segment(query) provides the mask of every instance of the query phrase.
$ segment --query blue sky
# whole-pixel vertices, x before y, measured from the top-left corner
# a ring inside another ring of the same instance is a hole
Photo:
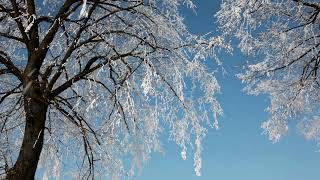
[[[220,57],[224,64],[224,68],[228,71],[228,75],[219,75],[219,81],[222,88],[219,97],[221,103],[224,110],[224,116],[220,118],[220,128],[218,131],[211,129],[204,141],[202,177],[196,177],[193,168],[193,157],[190,153],[186,161],[181,160],[179,148],[173,143],[166,140],[162,141],[165,151],[164,155],[155,153],[150,160],[144,167],[139,175],[134,179],[139,180],[221,180],[315,180],[320,179],[320,152],[320,148],[314,142],[306,141],[294,126],[291,126],[289,133],[276,144],[272,144],[265,135],[262,135],[261,123],[268,118],[268,114],[265,109],[269,103],[267,97],[259,96],[248,96],[242,92],[243,85],[233,75],[240,72],[241,66],[246,61],[246,57],[242,56],[236,49],[233,56],[227,54],[221,53]],[[194,33],[203,34],[209,31],[216,32],[216,27],[214,13],[218,10],[220,1],[216,0],[196,0],[197,10],[197,15],[190,10],[184,10],[183,15],[190,30]]]

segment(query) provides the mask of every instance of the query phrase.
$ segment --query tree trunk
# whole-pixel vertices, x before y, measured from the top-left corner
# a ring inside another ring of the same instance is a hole
[[[24,97],[24,107],[26,114],[26,122],[23,141],[18,158],[13,168],[9,172],[7,176],[7,180],[33,180],[35,175],[39,159],[43,146],[44,133],[46,117],[47,108],[48,108],[47,104],[41,101],[42,98],[40,97],[36,99],[34,98]]]

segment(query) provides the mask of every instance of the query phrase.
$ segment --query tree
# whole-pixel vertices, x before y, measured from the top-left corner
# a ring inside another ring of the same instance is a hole
[[[318,138],[320,134],[320,120],[319,116],[320,88],[319,74],[320,52],[320,5],[318,0],[224,0],[221,5],[221,9],[216,15],[222,30],[225,37],[235,37],[239,43],[239,47],[244,54],[255,58],[246,65],[245,72],[239,75],[240,79],[247,84],[246,91],[251,94],[265,94],[269,96],[271,100],[271,104],[266,111],[271,112],[271,118],[262,124],[262,127],[272,141],[276,142],[283,135],[288,131],[288,120],[295,119],[299,121],[298,125],[307,138]]]
[[[179,4],[184,3],[193,8],[192,0],[177,1],[173,0],[151,0],[147,1],[133,0],[57,0],[44,1],[24,0],[0,0],[0,156],[0,177],[10,179],[33,179],[38,166],[55,171],[58,177],[63,162],[68,162],[68,169],[76,169],[72,176],[89,178],[109,176],[115,179],[120,176],[130,176],[153,151],[161,151],[160,136],[162,131],[168,130],[171,138],[181,147],[181,155],[184,160],[189,147],[195,144],[194,163],[196,174],[200,176],[201,162],[201,142],[207,131],[207,126],[218,127],[217,118],[222,112],[221,108],[215,97],[219,89],[215,76],[207,70],[204,61],[207,57],[215,55],[215,48],[223,47],[222,39],[218,37],[199,37],[188,32],[179,13]]]

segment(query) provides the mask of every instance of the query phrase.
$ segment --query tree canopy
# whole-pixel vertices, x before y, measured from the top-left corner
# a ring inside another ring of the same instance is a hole
[[[152,151],[161,151],[160,137],[164,129],[169,131],[170,138],[181,147],[181,155],[184,160],[190,147],[194,147],[194,163],[196,175],[200,175],[201,165],[201,144],[208,127],[218,127],[217,116],[223,112],[215,97],[220,88],[213,73],[208,71],[205,62],[206,57],[215,57],[215,50],[224,46],[221,37],[201,37],[193,35],[188,31],[180,15],[179,6],[183,4],[193,8],[192,0],[158,0],[141,1],[133,0],[54,0],[46,1],[24,0],[0,0],[0,165],[1,176],[10,179],[33,179],[38,164],[48,170],[54,170],[57,176],[65,161],[71,164],[72,176],[88,178],[109,176],[115,179],[121,176],[130,176],[150,155]]]
[[[249,57],[253,57],[253,61],[249,61],[245,66],[245,72],[239,75],[240,79],[247,84],[246,91],[251,94],[265,94],[269,96],[272,104],[267,109],[271,115],[270,119],[263,123],[262,127],[271,140],[275,142],[288,131],[288,120],[295,119],[299,121],[298,125],[307,138],[317,138],[319,134],[320,122],[319,116],[320,88],[319,74],[320,52],[319,48],[320,44],[320,3],[316,0],[223,0],[220,10],[216,15],[224,36],[238,39],[240,50]]]

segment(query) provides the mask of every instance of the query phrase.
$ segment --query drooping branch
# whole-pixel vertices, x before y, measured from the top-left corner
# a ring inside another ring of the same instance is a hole
[[[270,119],[262,124],[262,127],[269,136],[270,140],[275,142],[279,140],[281,136],[288,131],[288,121],[295,118],[300,119],[307,119],[316,114],[319,108],[319,44],[320,36],[319,31],[320,5],[318,1],[310,0],[289,0],[261,1],[249,0],[245,2],[240,0],[232,1],[231,0],[222,4],[222,8],[217,15],[222,28],[226,37],[230,36],[238,38],[240,42],[239,46],[242,52],[253,57],[255,61],[249,61],[245,66],[245,72],[238,76],[247,84],[246,91],[251,94],[265,94],[269,96],[271,104],[268,109],[271,115]],[[240,12],[232,14],[232,10],[237,9],[235,8],[240,7]]]

